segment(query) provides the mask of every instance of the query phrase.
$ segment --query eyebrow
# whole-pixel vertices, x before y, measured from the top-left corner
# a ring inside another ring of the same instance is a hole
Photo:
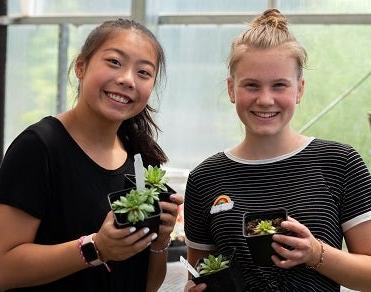
[[[119,49],[115,48],[108,48],[104,50],[104,52],[109,51],[113,51],[117,53],[124,58],[130,58],[128,54],[127,54],[123,51]],[[155,71],[156,69],[155,63],[154,65],[151,61],[145,59],[141,59],[139,62],[139,63],[144,64],[150,65]]]
[[[250,78],[246,78],[239,81],[242,82],[253,82],[260,83],[261,81],[257,79]],[[291,80],[283,78],[279,78],[279,79],[272,80],[273,83],[282,82],[287,82],[291,83]]]

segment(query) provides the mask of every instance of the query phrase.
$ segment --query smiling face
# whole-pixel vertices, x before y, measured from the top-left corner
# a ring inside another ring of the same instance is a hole
[[[296,106],[303,94],[304,84],[304,80],[298,77],[298,72],[297,63],[287,48],[281,47],[282,48],[264,49],[253,49],[246,52],[242,53],[233,73],[233,76],[228,79],[228,91],[231,102],[235,103],[238,116],[245,126],[246,132],[249,136],[261,137],[277,135],[286,135],[289,131],[289,123],[294,113]]]
[[[158,66],[157,61],[158,57],[151,40],[140,32],[132,29],[118,29],[97,49],[88,62],[81,60],[77,60],[75,68],[76,75],[80,81],[79,99],[77,107],[99,115],[103,119],[120,123],[140,113],[145,107],[147,103],[154,85]]]

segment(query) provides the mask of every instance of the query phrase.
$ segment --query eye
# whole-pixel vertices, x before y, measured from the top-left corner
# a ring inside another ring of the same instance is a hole
[[[284,83],[280,82],[279,83],[275,83],[273,86],[273,88],[278,89],[282,89],[287,87],[288,86]]]
[[[153,75],[153,73],[148,70],[146,70],[142,69],[138,71],[138,73],[141,78],[146,78],[144,79],[151,78]]]
[[[244,86],[247,90],[254,91],[259,89],[259,85],[255,83],[246,83]]]
[[[115,66],[121,66],[121,64],[118,60],[113,58],[108,58],[110,59],[106,59],[108,60],[106,61]]]

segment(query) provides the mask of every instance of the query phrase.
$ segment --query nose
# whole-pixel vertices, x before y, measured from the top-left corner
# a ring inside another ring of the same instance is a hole
[[[259,93],[256,99],[256,103],[259,105],[264,106],[270,106],[274,104],[274,97],[272,92],[268,89],[262,89]]]
[[[135,87],[135,73],[130,68],[126,68],[126,69],[120,71],[117,76],[116,81],[120,86],[123,86],[127,88],[134,89]]]

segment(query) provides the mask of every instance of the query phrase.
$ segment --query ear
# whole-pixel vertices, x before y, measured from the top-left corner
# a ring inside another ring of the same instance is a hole
[[[301,78],[298,83],[298,93],[296,99],[296,104],[299,104],[304,94],[305,80],[302,78]]]
[[[85,70],[85,62],[81,59],[78,58],[75,63],[75,67],[74,68],[76,77],[80,80],[83,79]]]
[[[228,93],[231,103],[235,103],[234,85],[234,81],[232,77],[228,77],[227,81]]]

